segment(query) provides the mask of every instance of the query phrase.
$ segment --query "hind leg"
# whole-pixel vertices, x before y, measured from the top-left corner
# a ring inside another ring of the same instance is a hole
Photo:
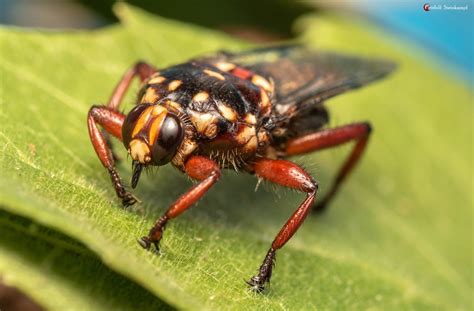
[[[352,151],[340,169],[329,191],[318,204],[313,207],[313,211],[322,212],[338,191],[341,185],[356,165],[366,147],[371,131],[371,125],[367,122],[361,122],[330,129],[326,129],[295,138],[289,141],[286,146],[285,152],[287,156],[302,154],[342,145],[348,142],[355,141],[356,143]]]

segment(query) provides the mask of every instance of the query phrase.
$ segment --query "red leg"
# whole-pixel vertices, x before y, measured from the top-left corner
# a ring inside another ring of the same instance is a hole
[[[117,195],[121,199],[124,206],[132,205],[138,201],[133,195],[126,191],[116,170],[115,169],[115,162],[110,148],[97,126],[97,123],[104,128],[104,130],[121,140],[122,136],[121,129],[125,116],[122,114],[104,106],[94,106],[89,110],[88,117],[88,124],[89,134],[94,148],[104,167],[108,170]]]
[[[107,139],[109,133],[122,141],[122,133],[121,129],[125,117],[122,113],[118,112],[118,108],[123,98],[125,92],[128,88],[134,76],[138,75],[142,81],[148,76],[152,74],[155,70],[153,67],[142,62],[138,62],[132,69],[128,70],[116,87],[111,97],[107,106],[94,106],[89,110],[88,117],[88,124],[89,134],[94,148],[98,156],[102,163],[108,170],[118,197],[121,198],[124,206],[133,205],[138,200],[124,188],[120,177],[115,169],[115,165],[113,153],[110,144]],[[98,128],[97,124],[101,126],[105,133],[101,133]]]
[[[286,146],[286,155],[295,155],[337,146],[355,140],[356,144],[350,155],[344,163],[338,173],[330,189],[323,199],[312,209],[316,211],[323,211],[327,205],[337,192],[340,186],[357,163],[367,144],[371,131],[371,127],[369,123],[366,122],[362,123],[356,123],[336,128],[323,130],[290,140]]]
[[[195,203],[219,180],[221,173],[217,163],[210,159],[202,156],[192,156],[185,164],[185,172],[193,179],[200,181],[200,183],[194,186],[184,194],[170,206],[163,216],[159,218],[146,237],[142,237],[139,241],[140,245],[148,250],[152,242],[158,250],[158,244],[162,237],[166,225],[169,220],[178,216],[185,211]]]
[[[274,160],[263,158],[259,158],[254,162],[253,167],[256,175],[260,178],[265,179],[283,186],[298,190],[307,194],[305,199],[296,210],[281,229],[275,238],[259,270],[259,273],[253,277],[247,282],[255,292],[259,292],[263,291],[266,283],[270,281],[276,251],[285,245],[288,240],[292,237],[301,225],[308,214],[314,201],[318,187],[318,185],[309,174],[300,167],[292,162],[285,160]]]
[[[121,103],[123,98],[131,83],[134,77],[137,76],[139,77],[141,82],[142,82],[153,74],[157,71],[154,67],[147,63],[139,61],[131,68],[125,73],[120,81],[117,85],[112,94],[110,98],[107,106],[113,110],[117,110]]]

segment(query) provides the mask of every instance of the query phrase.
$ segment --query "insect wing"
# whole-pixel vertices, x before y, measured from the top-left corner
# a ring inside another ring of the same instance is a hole
[[[301,105],[308,103],[312,105],[350,89],[357,88],[372,81],[382,78],[395,68],[395,64],[388,61],[376,59],[367,59],[333,53],[315,52],[299,46],[279,46],[281,47],[263,48],[235,54],[227,53],[221,54],[230,62],[246,68],[273,81],[275,85],[275,92],[274,96],[275,104],[280,105],[296,104]]]

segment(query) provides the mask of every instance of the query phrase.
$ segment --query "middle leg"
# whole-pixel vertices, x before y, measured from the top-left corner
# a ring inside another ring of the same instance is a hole
[[[138,240],[139,244],[146,249],[149,249],[152,243],[159,251],[159,243],[162,238],[164,229],[169,220],[175,218],[185,211],[200,199],[219,179],[221,175],[221,172],[216,162],[208,158],[201,156],[193,156],[185,163],[185,172],[192,178],[200,181],[200,183],[191,188],[169,207],[167,211],[160,217],[150,231],[148,235]]]
[[[275,160],[263,158],[259,158],[254,162],[253,167],[255,174],[259,177],[283,186],[297,190],[306,193],[306,197],[282,228],[275,238],[259,270],[258,274],[254,276],[247,282],[255,292],[259,292],[263,291],[267,282],[269,282],[271,277],[276,251],[285,245],[288,240],[293,236],[301,225],[311,209],[315,199],[318,185],[308,173],[300,167],[294,163],[286,160]]]

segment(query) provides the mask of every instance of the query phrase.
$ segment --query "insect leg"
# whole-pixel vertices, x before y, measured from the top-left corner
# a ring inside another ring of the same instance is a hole
[[[137,75],[142,83],[145,80],[157,71],[153,66],[149,64],[142,61],[139,61],[125,73],[121,79],[116,86],[108,102],[107,107],[117,112],[126,92],[128,89],[134,77]],[[102,134],[107,145],[110,149],[115,160],[119,159],[113,151],[112,146],[109,135],[106,131],[102,131]]]
[[[303,192],[307,194],[305,199],[295,211],[282,228],[275,238],[259,270],[258,274],[253,277],[247,282],[255,292],[259,292],[263,291],[266,283],[270,281],[276,250],[280,249],[291,238],[301,225],[311,209],[318,189],[318,185],[309,174],[300,167],[294,163],[286,160],[275,160],[263,158],[259,158],[254,162],[253,167],[255,174],[260,178],[268,180],[277,184]]]
[[[166,212],[161,216],[152,228],[147,236],[143,237],[138,241],[140,245],[146,249],[149,249],[152,242],[158,250],[158,245],[162,237],[166,225],[169,220],[178,216],[185,211],[200,199],[219,179],[221,175],[221,172],[216,162],[208,158],[201,156],[192,156],[185,164],[185,172],[192,178],[201,182],[189,190],[170,206]]]
[[[125,115],[110,108],[105,106],[92,106],[88,114],[88,124],[89,134],[94,148],[104,167],[107,168],[117,195],[121,199],[124,206],[132,205],[138,201],[131,193],[127,192],[123,186],[118,173],[115,168],[114,159],[110,148],[107,144],[102,134],[97,127],[97,123],[106,131],[120,140],[122,140],[122,133],[121,129],[125,118]]]
[[[111,96],[107,105],[110,109],[114,110],[118,110],[123,98],[131,83],[134,77],[137,76],[139,77],[141,82],[142,82],[153,74],[157,71],[153,66],[145,62],[139,61],[131,68],[125,73],[115,88]]]
[[[360,158],[367,144],[371,130],[371,125],[367,122],[361,122],[347,125],[331,129],[327,129],[295,138],[289,141],[286,146],[286,155],[295,155],[337,146],[352,141],[357,141],[351,153],[340,169],[329,191],[325,196],[312,210],[322,212],[337,192],[342,183],[355,166]]]

